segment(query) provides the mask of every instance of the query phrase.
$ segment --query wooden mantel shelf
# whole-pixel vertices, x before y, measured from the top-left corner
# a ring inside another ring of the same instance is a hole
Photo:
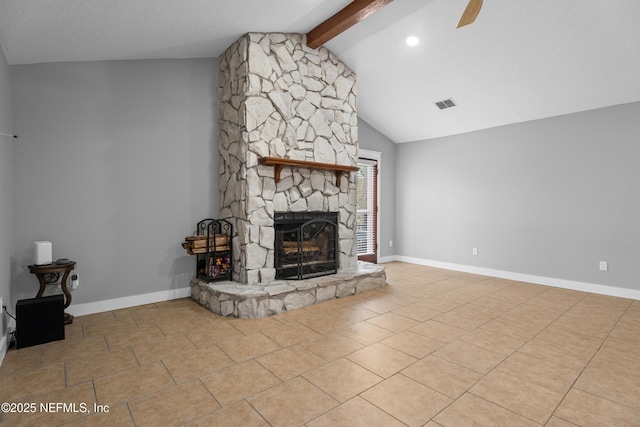
[[[269,166],[274,166],[275,170],[274,178],[276,183],[280,181],[280,175],[282,168],[286,166],[291,167],[304,168],[308,169],[332,171],[336,173],[336,186],[339,187],[342,174],[359,170],[359,168],[355,166],[349,166],[315,162],[282,158],[267,157],[259,158],[259,164]]]

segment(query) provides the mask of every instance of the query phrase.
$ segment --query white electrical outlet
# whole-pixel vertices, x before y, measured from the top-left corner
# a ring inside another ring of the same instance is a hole
[[[599,267],[600,271],[608,271],[608,262],[604,261],[600,261],[599,263]]]
[[[472,248],[472,254],[475,255],[473,256],[478,255],[478,248]]]
[[[70,285],[71,289],[77,289],[79,285],[79,275],[74,271],[73,270],[70,276]]]
[[[391,239],[389,242],[389,246],[392,247],[393,246],[393,242]]]

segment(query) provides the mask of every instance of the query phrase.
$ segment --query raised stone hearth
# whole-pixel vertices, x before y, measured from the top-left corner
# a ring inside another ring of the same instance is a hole
[[[334,299],[357,294],[365,291],[383,287],[387,279],[383,267],[373,264],[359,262],[356,267],[341,270],[338,274],[303,280],[283,281],[274,281],[265,285],[243,285],[236,282],[228,281],[208,283],[199,279],[192,279],[191,284],[191,296],[202,305],[215,313],[225,316],[231,316],[243,318],[251,318],[264,317]]]

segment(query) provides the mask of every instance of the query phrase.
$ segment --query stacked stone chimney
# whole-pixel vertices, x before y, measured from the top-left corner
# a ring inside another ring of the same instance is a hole
[[[249,33],[237,40],[220,58],[220,132],[219,139],[221,208],[219,218],[231,221],[236,232],[234,239],[234,280],[249,285],[269,283],[275,279],[274,256],[274,213],[307,211],[338,212],[340,252],[340,269],[354,267],[357,262],[355,239],[357,186],[354,173],[344,175],[338,188],[334,172],[284,167],[279,183],[274,182],[274,167],[259,165],[261,157],[273,157],[351,166],[357,166],[358,151],[355,74],[325,48],[311,49],[305,45],[304,35],[275,33]]]

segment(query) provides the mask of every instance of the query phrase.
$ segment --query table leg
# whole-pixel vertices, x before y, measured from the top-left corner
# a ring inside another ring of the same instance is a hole
[[[36,298],[41,298],[46,288],[46,282],[43,274],[36,274],[38,280],[40,285],[39,290],[36,296]]]
[[[65,271],[62,278],[61,285],[62,290],[66,298],[65,297],[66,302],[65,303],[64,308],[67,308],[70,304],[72,300],[72,296],[67,286],[67,281],[70,271]],[[64,313],[65,324],[70,324],[73,322],[74,316],[67,313]]]
[[[65,271],[62,278],[61,285],[62,290],[65,296],[65,301],[64,308],[67,308],[70,304],[72,300],[72,296],[67,286],[67,279],[69,275],[70,271]]]

